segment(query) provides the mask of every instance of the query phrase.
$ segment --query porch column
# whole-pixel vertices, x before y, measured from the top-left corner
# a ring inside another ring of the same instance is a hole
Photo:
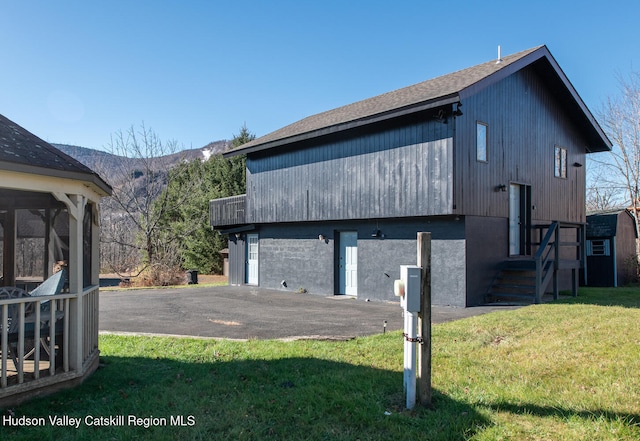
[[[99,285],[100,265],[100,222],[97,202],[92,202],[92,207],[91,241],[91,285]]]
[[[5,221],[3,227],[4,231],[3,244],[4,242],[3,255],[3,281],[4,286],[15,286],[15,260],[15,247],[17,234],[16,229],[16,215],[14,207],[10,207],[7,211]]]
[[[83,358],[83,332],[84,328],[83,315],[83,299],[82,295],[83,287],[83,220],[86,198],[81,195],[69,195],[57,193],[55,197],[66,204],[69,212],[69,290],[77,296],[70,302],[69,359],[70,369],[82,372]]]

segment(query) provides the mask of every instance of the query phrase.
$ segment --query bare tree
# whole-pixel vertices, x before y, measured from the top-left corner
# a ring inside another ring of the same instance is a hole
[[[586,206],[587,212],[600,212],[610,210],[625,208],[629,205],[624,185],[620,183],[620,179],[617,173],[612,175],[611,170],[611,160],[609,151],[596,154],[588,155],[586,199]]]
[[[140,267],[141,259],[141,254],[136,243],[136,228],[130,217],[120,210],[111,198],[104,198],[101,202],[100,217],[101,215],[100,230],[100,254],[102,266],[101,270],[115,273],[121,276],[129,275]]]
[[[614,145],[610,157],[606,160],[599,161],[600,166],[606,170],[606,177],[604,181],[610,190],[621,189],[636,223],[636,234],[640,239],[640,118],[640,72],[632,72],[628,77],[618,76],[619,90],[619,95],[608,99],[599,114],[604,130]],[[640,240],[636,240],[636,257],[640,260]]]
[[[178,145],[176,141],[162,142],[153,131],[143,124],[137,129],[133,126],[124,132],[120,131],[112,135],[110,143],[107,148],[108,152],[117,157],[103,174],[110,176],[114,194],[103,203],[104,211],[102,233],[105,246],[105,263],[110,270],[118,273],[138,270],[138,274],[150,266],[154,274],[157,268],[175,267],[172,262],[168,264],[164,259],[174,259],[176,255],[165,251],[168,244],[161,244],[160,238],[167,239],[168,235],[163,234],[160,220],[165,212],[175,208],[170,204],[179,204],[190,195],[188,189],[182,194],[183,199],[169,200],[164,191],[171,177],[170,169],[176,162],[175,155],[178,151]]]
[[[600,212],[608,210],[612,210],[618,207],[615,201],[617,200],[617,193],[616,191],[606,187],[600,187],[596,185],[596,186],[588,188],[587,193],[586,206],[587,212]]]

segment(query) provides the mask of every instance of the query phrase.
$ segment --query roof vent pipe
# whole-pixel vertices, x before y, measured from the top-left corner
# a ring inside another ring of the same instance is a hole
[[[502,46],[498,45],[498,60],[497,58],[496,64],[500,64],[503,61],[501,57],[501,47]]]

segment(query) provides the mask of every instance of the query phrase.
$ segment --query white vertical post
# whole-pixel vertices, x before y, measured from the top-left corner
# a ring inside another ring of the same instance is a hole
[[[405,310],[405,325],[404,329],[405,333],[404,350],[404,382],[406,398],[406,408],[410,410],[415,407],[416,399],[416,353],[416,345],[415,340],[417,336],[417,321],[418,317],[416,313]]]
[[[84,206],[86,202],[85,198],[80,195],[72,195],[66,199],[69,212],[69,286],[70,292],[76,294],[68,312],[73,319],[70,328],[70,339],[69,356],[70,368],[82,372],[83,357],[84,327],[83,316],[84,312],[82,292],[83,288],[83,224]]]
[[[92,223],[90,227],[91,229],[91,285],[99,285],[100,263],[100,221],[98,207],[98,202],[92,201]]]
[[[414,409],[416,402],[417,374],[417,352],[416,343],[418,340],[417,336],[418,314],[420,310],[421,268],[414,265],[401,265],[400,271],[401,279],[400,284],[402,288],[400,290],[401,302],[404,312],[404,386],[406,397],[406,405],[407,409]]]

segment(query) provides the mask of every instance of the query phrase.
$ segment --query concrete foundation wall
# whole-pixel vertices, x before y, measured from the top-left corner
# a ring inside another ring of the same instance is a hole
[[[399,278],[400,265],[415,265],[417,252],[416,236],[419,231],[432,232],[432,304],[464,307],[482,304],[486,293],[502,262],[509,258],[508,237],[509,224],[506,218],[470,216],[465,217],[439,216],[433,217],[404,219],[309,222],[261,225],[251,232],[259,234],[259,286],[266,288],[305,292],[320,295],[332,295],[339,292],[339,270],[337,266],[340,232],[358,232],[357,250],[358,298],[380,301],[395,301],[393,290],[394,280]],[[230,241],[230,284],[244,284],[245,246],[244,235]],[[560,271],[559,283],[561,291],[571,289],[571,271]],[[562,249],[561,258],[571,258],[575,253],[575,248]],[[563,241],[575,241],[575,231],[563,232]],[[533,241],[541,239],[534,234]]]
[[[259,231],[259,285],[266,288],[308,292],[314,294],[333,294],[334,288],[333,270],[334,262],[334,244],[333,238],[321,241],[318,237],[321,233],[318,228],[301,225],[289,225],[287,226],[273,226],[261,227]]]
[[[434,304],[466,306],[466,284],[465,280],[466,252],[464,233],[464,221],[451,218],[426,218],[424,219],[376,221],[357,221],[261,225],[257,231],[259,235],[259,285],[266,288],[308,292],[312,294],[331,295],[338,291],[337,282],[336,257],[338,253],[337,240],[341,231],[356,231],[358,235],[358,298],[381,301],[396,300],[393,294],[393,282],[399,277],[400,265],[415,264],[417,255],[416,236],[418,231],[430,231],[432,235],[432,295]],[[373,232],[380,230],[380,237],[372,237]],[[318,239],[321,234],[325,240]]]

